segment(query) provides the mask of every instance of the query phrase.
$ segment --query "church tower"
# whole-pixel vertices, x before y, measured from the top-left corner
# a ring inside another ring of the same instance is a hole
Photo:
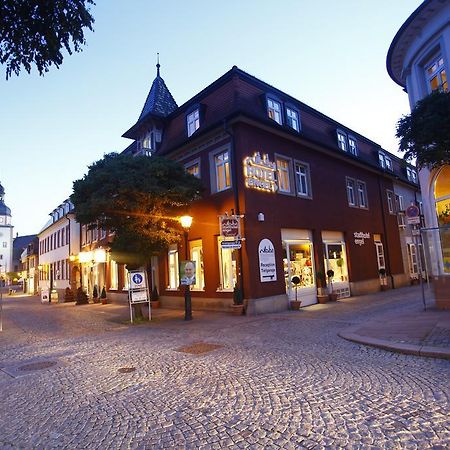
[[[13,253],[13,227],[11,224],[11,210],[5,205],[4,200],[5,191],[0,182],[0,279],[5,280],[7,272],[13,271],[12,263]]]

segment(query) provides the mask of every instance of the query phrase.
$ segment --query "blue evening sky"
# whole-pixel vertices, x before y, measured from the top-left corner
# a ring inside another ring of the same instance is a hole
[[[378,143],[391,152],[396,153],[395,123],[409,108],[407,96],[388,76],[385,64],[387,51],[395,34],[406,19],[421,4],[420,0],[326,0],[317,2],[306,0],[229,0],[225,1],[195,0],[188,2],[180,0],[98,0],[93,9],[95,31],[86,33],[87,44],[82,52],[65,57],[60,69],[53,68],[43,77],[25,72],[6,81],[4,67],[0,65],[0,181],[6,190],[5,203],[11,208],[14,231],[21,235],[38,233],[48,219],[48,214],[70,195],[73,181],[85,175],[88,165],[108,152],[121,151],[132,141],[120,137],[137,120],[155,75],[156,53],[160,52],[161,74],[179,106],[227,71],[234,65],[289,94]]]

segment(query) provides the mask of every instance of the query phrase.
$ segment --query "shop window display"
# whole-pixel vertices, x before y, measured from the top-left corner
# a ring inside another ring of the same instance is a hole
[[[309,243],[292,243],[284,242],[283,247],[285,252],[285,256],[283,260],[286,285],[288,289],[293,276],[297,275],[300,279],[299,287],[310,287],[314,286],[314,276],[312,256],[312,245]]]

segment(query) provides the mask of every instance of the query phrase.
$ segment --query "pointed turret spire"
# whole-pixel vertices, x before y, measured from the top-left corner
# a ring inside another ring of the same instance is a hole
[[[156,66],[157,70],[157,74],[154,80],[141,113],[139,117],[138,122],[145,116],[150,113],[156,115],[164,117],[168,115],[178,107],[172,95],[160,75],[160,70],[159,53],[157,53],[157,62]]]

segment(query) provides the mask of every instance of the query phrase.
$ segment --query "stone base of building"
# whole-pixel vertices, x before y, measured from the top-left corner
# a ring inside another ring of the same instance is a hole
[[[274,296],[255,299],[250,299],[246,300],[246,306],[247,304],[246,313],[248,315],[254,315],[279,312],[285,311],[289,308],[289,304],[288,297],[285,293],[280,295]]]
[[[224,311],[228,312],[231,310],[232,300],[231,298],[200,298],[191,296],[192,309],[195,310]],[[183,310],[185,303],[184,296],[160,296],[160,305],[162,308],[175,309],[179,309]]]
[[[434,291],[436,308],[443,310],[450,310],[450,276],[442,275],[441,276],[433,277],[432,283]]]

